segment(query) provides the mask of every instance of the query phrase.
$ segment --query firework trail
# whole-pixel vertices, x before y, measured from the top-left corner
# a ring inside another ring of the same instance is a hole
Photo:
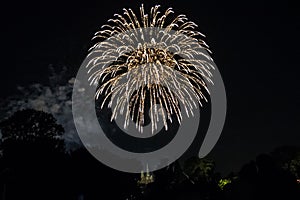
[[[100,96],[104,96],[102,101],[101,108],[106,105],[112,109],[112,113],[111,120],[117,119],[118,114],[125,115],[124,128],[129,125],[130,119],[136,122],[136,126],[140,132],[143,132],[143,126],[145,123],[145,119],[147,104],[149,104],[149,113],[152,124],[152,134],[157,128],[157,122],[162,119],[165,129],[168,129],[167,121],[173,122],[175,118],[180,124],[182,120],[182,109],[188,116],[193,115],[193,111],[198,105],[202,106],[202,100],[207,101],[204,91],[209,92],[205,81],[212,83],[210,70],[215,68],[210,64],[212,59],[206,52],[210,52],[207,45],[202,39],[205,36],[195,30],[197,26],[194,22],[189,21],[185,15],[179,15],[176,17],[169,17],[173,12],[172,8],[167,9],[164,13],[160,14],[158,5],[151,8],[149,15],[145,13],[143,5],[140,6],[140,18],[130,9],[124,9],[123,15],[115,14],[113,19],[109,19],[108,24],[101,26],[102,30],[95,33],[94,39],[101,39],[90,50],[89,56],[91,61],[87,65],[89,76],[89,84],[98,86],[95,96],[96,100]]]

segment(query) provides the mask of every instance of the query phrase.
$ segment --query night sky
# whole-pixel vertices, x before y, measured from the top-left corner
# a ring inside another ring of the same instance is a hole
[[[222,75],[227,93],[228,107],[226,122],[220,139],[210,155],[215,160],[219,170],[225,172],[239,169],[241,165],[250,160],[260,153],[272,151],[276,147],[284,145],[300,145],[299,124],[300,120],[299,111],[300,94],[299,79],[300,12],[298,7],[294,4],[283,1],[277,3],[261,1],[238,2],[220,1],[148,1],[144,2],[146,10],[156,4],[161,4],[162,10],[172,7],[176,14],[186,14],[188,18],[199,25],[199,30],[206,35],[206,41],[213,52],[212,56]],[[5,98],[15,93],[17,85],[25,86],[35,82],[47,84],[49,74],[48,65],[60,66],[64,65],[68,67],[70,76],[74,76],[92,43],[90,40],[95,32],[115,13],[122,13],[122,8],[131,8],[137,12],[141,1],[125,0],[120,1],[112,0],[100,1],[89,3],[85,1],[75,1],[55,3],[51,1],[31,2],[26,1],[10,3],[13,5],[1,6],[7,12],[1,16],[2,20],[2,63],[0,76],[1,90],[0,97]]]

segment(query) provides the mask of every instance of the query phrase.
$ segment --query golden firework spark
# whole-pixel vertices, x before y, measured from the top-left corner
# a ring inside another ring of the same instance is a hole
[[[204,53],[203,50],[209,51],[208,47],[201,37],[205,36],[194,29],[198,26],[193,22],[189,21],[185,15],[179,15],[173,18],[169,17],[173,12],[172,8],[168,8],[161,16],[159,10],[159,5],[152,7],[149,15],[145,13],[143,5],[140,8],[140,20],[135,13],[130,9],[124,9],[123,15],[115,14],[113,19],[108,20],[108,24],[101,26],[102,30],[96,33],[94,38],[99,38],[103,40],[98,42],[92,47],[89,55],[91,58],[87,66],[88,70],[90,83],[99,86],[95,96],[98,100],[100,94],[105,96],[101,108],[108,102],[108,107],[112,108],[112,113],[111,120],[116,119],[119,114],[123,115],[125,111],[124,129],[129,125],[130,119],[136,121],[136,126],[140,132],[142,132],[144,123],[146,105],[147,99],[150,104],[150,117],[152,124],[152,134],[157,128],[157,123],[161,118],[167,131],[168,127],[167,120],[172,121],[172,116],[174,116],[180,124],[182,120],[182,110],[185,110],[187,116],[193,115],[193,110],[203,100],[208,101],[204,95],[203,90],[209,92],[204,80],[212,83],[211,79],[212,75],[210,71],[213,67],[210,61],[212,60],[209,55]]]

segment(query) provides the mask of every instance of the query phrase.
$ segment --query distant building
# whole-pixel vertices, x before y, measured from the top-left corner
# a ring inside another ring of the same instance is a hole
[[[154,178],[153,174],[149,172],[148,166],[147,165],[147,170],[148,171],[144,172],[142,170],[140,180],[138,180],[137,184],[141,186],[145,185],[144,186],[153,182],[154,182]]]

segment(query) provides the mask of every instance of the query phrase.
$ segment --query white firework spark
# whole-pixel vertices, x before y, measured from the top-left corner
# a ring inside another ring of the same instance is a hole
[[[157,122],[162,118],[165,128],[168,128],[167,120],[172,121],[174,116],[180,124],[182,120],[182,110],[185,110],[186,116],[193,115],[193,109],[197,108],[198,104],[202,106],[201,100],[207,101],[202,90],[205,90],[209,93],[205,80],[212,83],[210,70],[214,68],[210,61],[212,61],[211,57],[205,52],[210,52],[205,42],[200,38],[205,36],[194,29],[198,26],[193,22],[189,21],[185,15],[179,15],[171,20],[170,16],[173,12],[172,8],[167,9],[164,13],[160,15],[159,6],[152,7],[149,15],[145,13],[143,5],[140,8],[140,20],[131,9],[124,9],[123,15],[115,14],[113,19],[108,20],[108,24],[101,26],[102,30],[96,33],[94,38],[99,38],[103,40],[95,44],[90,50],[90,61],[87,66],[88,69],[90,85],[99,85],[95,96],[97,100],[100,95],[104,96],[102,103],[101,108],[108,103],[108,107],[112,108],[112,113],[111,120],[117,119],[118,114],[125,115],[124,129],[129,126],[130,119],[136,121],[136,126],[141,133],[145,120],[146,101],[150,103],[150,117],[152,124],[152,134],[157,128]]]

